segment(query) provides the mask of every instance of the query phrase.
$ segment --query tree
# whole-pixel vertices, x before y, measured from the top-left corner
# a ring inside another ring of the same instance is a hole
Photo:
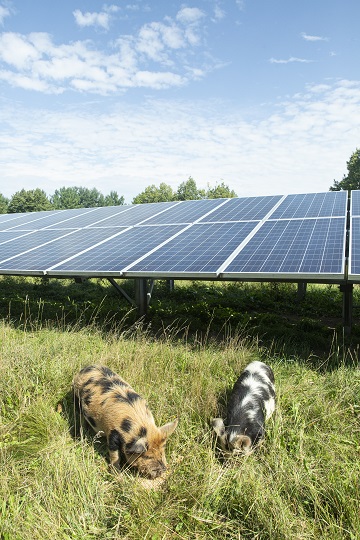
[[[103,207],[105,201],[104,197],[96,188],[88,189],[90,188],[79,187],[78,190],[80,201],[80,207],[82,208]]]
[[[51,201],[55,209],[65,209],[80,208],[80,199],[78,191],[79,188],[75,187],[61,187],[55,191],[51,198]]]
[[[206,194],[206,198],[210,199],[223,198],[232,198],[237,197],[237,195],[234,190],[231,190],[228,186],[224,184],[224,182],[219,183],[221,184],[216,184],[216,186],[212,188],[211,189],[209,185]]]
[[[205,190],[198,189],[195,180],[190,176],[188,180],[183,182],[180,184],[176,193],[176,200],[196,200],[205,198],[206,194],[205,195]]]
[[[3,214],[8,212],[8,210],[9,200],[0,193],[0,214]]]
[[[174,200],[174,193],[170,185],[164,183],[160,183],[159,187],[157,187],[153,184],[145,188],[145,190],[136,196],[134,198],[132,202],[134,204],[152,203],[159,202],[168,202]]]
[[[104,205],[107,206],[113,206],[124,205],[125,200],[123,196],[119,196],[117,192],[115,191],[111,191],[110,194],[106,195],[104,201]]]
[[[8,207],[8,213],[29,212],[49,210],[54,209],[46,194],[43,190],[38,188],[33,190],[27,190],[23,189],[15,193],[10,200]]]
[[[91,189],[84,187],[62,187],[55,191],[51,199],[51,201],[55,209],[86,208],[105,206],[115,206],[124,204],[124,197],[120,197],[116,191],[111,191],[110,194],[105,196],[99,192],[96,188]]]
[[[347,164],[348,175],[343,177],[341,181],[334,180],[334,184],[330,187],[330,191],[351,190],[355,190],[360,189],[360,149],[356,149],[354,153],[351,156]]]

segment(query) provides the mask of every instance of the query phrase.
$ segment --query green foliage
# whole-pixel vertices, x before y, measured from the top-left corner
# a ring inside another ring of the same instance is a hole
[[[51,201],[55,209],[86,208],[121,205],[124,204],[124,197],[119,197],[116,191],[111,191],[109,195],[105,196],[95,188],[90,189],[83,187],[62,187],[54,192],[51,198]]]
[[[40,211],[49,210],[53,209],[53,206],[47,197],[46,193],[38,188],[33,190],[27,190],[23,189],[15,193],[10,200],[8,207],[8,213],[29,212],[33,212]]]
[[[330,191],[351,190],[356,190],[360,189],[360,149],[356,149],[352,155],[347,163],[347,167],[348,173],[341,181],[334,180],[334,184],[330,187]]]
[[[159,202],[168,202],[174,200],[174,193],[170,185],[168,185],[165,183],[160,183],[159,187],[157,187],[153,184],[145,188],[145,190],[139,194],[133,199],[132,204],[156,203]]]
[[[2,214],[7,213],[8,209],[9,199],[8,199],[0,193],[0,214]]]
[[[175,193],[169,184],[161,183],[158,187],[153,184],[149,186],[142,192],[135,197],[131,203],[135,204],[176,201],[191,200],[197,200],[207,198],[211,199],[235,197],[237,196],[235,192],[222,182],[214,187],[208,186],[207,190],[202,189],[198,189],[195,180],[190,176],[187,181],[182,182]]]
[[[232,198],[237,197],[237,195],[234,190],[232,190],[223,182],[219,183],[221,184],[217,184],[213,187],[208,186],[208,188],[206,192],[205,198],[209,199],[224,198]]]
[[[110,193],[104,197],[104,206],[115,206],[124,205],[125,201],[123,196],[119,196],[117,192],[115,191],[110,191]]]
[[[205,190],[198,189],[195,180],[190,176],[187,181],[181,183],[178,188],[176,194],[176,200],[196,200],[205,198]]]

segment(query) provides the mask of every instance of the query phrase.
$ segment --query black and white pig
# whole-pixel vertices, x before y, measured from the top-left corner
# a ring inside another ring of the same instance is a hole
[[[271,416],[275,409],[275,384],[273,370],[264,363],[259,361],[253,361],[243,371],[236,382],[230,395],[227,407],[227,416],[225,422],[220,418],[212,419],[212,426],[218,437],[225,456],[233,454],[249,454],[255,446],[265,435],[265,421]]]

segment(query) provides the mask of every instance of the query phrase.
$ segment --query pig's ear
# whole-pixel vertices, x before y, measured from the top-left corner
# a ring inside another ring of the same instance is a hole
[[[130,446],[126,448],[126,452],[130,454],[141,454],[147,451],[147,447],[144,439],[139,439],[136,441]]]
[[[211,424],[215,432],[221,439],[224,438],[225,432],[225,426],[222,418],[214,418],[213,420],[212,418]]]
[[[246,435],[237,435],[231,439],[230,443],[234,450],[237,450],[244,453],[244,454],[248,454],[250,452],[251,448],[251,438]]]
[[[164,425],[159,428],[165,438],[169,437],[175,430],[178,424],[178,419],[176,419],[172,422],[170,422]]]

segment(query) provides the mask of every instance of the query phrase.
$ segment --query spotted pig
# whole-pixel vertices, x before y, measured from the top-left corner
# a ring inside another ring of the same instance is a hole
[[[103,432],[107,439],[110,460],[110,464],[118,468],[124,460],[127,465],[135,468],[141,474],[150,478],[160,477],[166,470],[165,446],[167,439],[174,431],[178,423],[177,419],[160,427],[156,426],[151,412],[145,400],[133,390],[131,386],[118,375],[105,366],[90,365],[82,369],[74,378],[73,384],[75,396],[79,399],[81,410],[86,420],[96,432]]]
[[[233,454],[249,454],[257,443],[263,439],[265,432],[265,420],[271,416],[275,409],[275,391],[274,376],[270,367],[259,361],[253,361],[243,371],[236,382],[230,396],[227,408],[227,416],[225,422],[220,418],[212,419],[212,426],[218,436],[220,444],[225,456]]]

